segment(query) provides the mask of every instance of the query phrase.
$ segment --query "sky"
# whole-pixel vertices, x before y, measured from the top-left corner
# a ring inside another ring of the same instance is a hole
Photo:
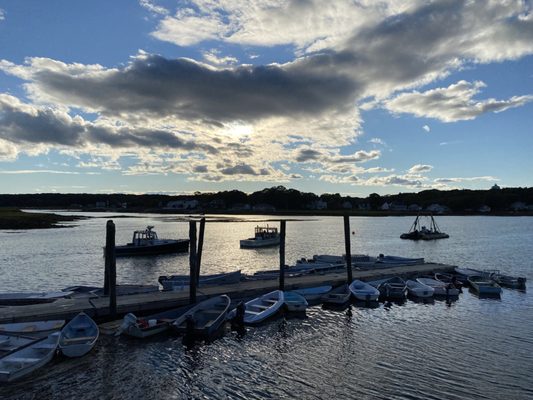
[[[247,193],[278,185],[316,193],[338,193],[360,197],[435,189],[487,189],[496,183],[502,187],[533,187],[533,14],[531,1],[387,0],[332,1],[310,0],[199,0],[181,1],[159,0],[0,0],[0,193],[187,193],[238,189]]]

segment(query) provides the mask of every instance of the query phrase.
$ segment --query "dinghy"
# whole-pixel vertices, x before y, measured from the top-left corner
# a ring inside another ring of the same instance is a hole
[[[140,339],[150,337],[168,330],[170,328],[170,324],[187,311],[191,309],[191,305],[186,306],[170,310],[144,317],[138,317],[131,313],[126,314],[124,318],[121,326],[114,336],[118,336],[123,333],[129,336],[135,337]]]
[[[0,324],[0,334],[5,333],[13,333],[30,334],[47,335],[53,332],[61,329],[65,323],[65,320],[52,320],[48,321],[40,321],[30,322],[14,323]]]
[[[417,278],[416,281],[425,285],[432,287],[434,290],[434,296],[458,296],[460,292],[453,284],[449,284],[430,278]]]
[[[455,275],[444,273],[435,273],[434,278],[435,276],[435,280],[446,283],[447,284],[452,284],[461,291],[463,284],[459,281]]]
[[[503,287],[515,289],[526,289],[526,277],[515,277],[507,275],[502,274],[498,272],[490,275],[491,279],[495,281],[499,285]]]
[[[272,316],[278,312],[284,303],[284,291],[276,290],[249,301],[245,304],[244,323],[250,325],[257,324]],[[236,314],[236,310],[233,310],[228,317],[233,318]]]
[[[231,272],[199,276],[198,286],[213,285],[217,285],[239,283],[242,277],[241,270]],[[190,280],[190,275],[173,275],[169,276],[160,276],[157,281],[163,286],[163,290],[183,290],[189,288]]]
[[[74,318],[62,329],[59,342],[59,347],[63,355],[73,358],[82,356],[89,352],[94,346],[99,336],[99,329],[97,325],[87,314],[81,312]]]
[[[197,304],[174,321],[171,325],[178,333],[189,333],[190,328],[195,335],[208,337],[215,333],[225,322],[231,301],[227,295],[221,295],[203,301]],[[191,324],[189,328],[188,324]]]
[[[359,280],[355,280],[349,285],[349,289],[351,293],[356,299],[366,301],[375,301],[379,299],[380,291],[371,285],[365,282]]]
[[[34,337],[21,335],[9,334],[8,335],[0,334],[0,358],[22,347],[24,347],[33,342],[39,340]]]
[[[36,292],[26,292],[4,293],[0,293],[0,305],[3,306],[25,305],[46,303],[50,303],[55,301],[61,298],[66,298],[75,293],[73,292],[60,291],[58,292],[46,292],[42,293]]]
[[[381,296],[387,299],[392,300],[401,300],[405,299],[406,295],[406,286],[405,281],[401,278],[397,277],[388,278],[374,281],[366,282],[379,290]]]
[[[406,280],[406,284],[408,292],[411,296],[419,298],[431,298],[434,294],[434,288],[423,283],[413,280]]]
[[[321,298],[321,301],[326,305],[339,306],[344,304],[349,301],[351,296],[351,292],[347,284],[336,287],[328,293],[324,294]]]
[[[312,288],[295,289],[294,291],[299,294],[303,296],[308,302],[317,301],[319,301],[321,297],[332,290],[332,286],[330,285],[324,285],[326,286],[310,287]]]
[[[0,358],[0,381],[5,382],[10,382],[21,378],[42,367],[52,360],[56,352],[60,336],[60,332],[55,332],[46,337],[35,341],[29,345],[6,356]]]
[[[468,280],[473,290],[477,292],[481,296],[500,296],[502,291],[501,287],[496,283],[494,281],[483,276],[469,276]]]
[[[293,312],[305,312],[306,308],[307,308],[308,304],[307,300],[301,295],[296,292],[292,291],[285,291],[284,294],[284,299],[285,305],[288,311]]]

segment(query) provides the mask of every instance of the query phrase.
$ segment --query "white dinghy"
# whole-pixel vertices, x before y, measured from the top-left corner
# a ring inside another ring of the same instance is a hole
[[[53,332],[61,329],[65,323],[65,320],[52,320],[48,321],[40,321],[30,322],[14,323],[0,324],[0,334],[28,334],[47,335]]]
[[[430,278],[417,278],[416,281],[425,285],[432,287],[434,290],[434,296],[458,296],[460,292],[456,287],[451,284],[449,284]]]
[[[188,333],[188,326],[189,320],[193,325],[193,333],[196,335],[208,337],[214,334],[225,323],[231,300],[227,295],[221,295],[210,298],[199,303],[183,314],[174,321],[171,326],[179,333]]]
[[[60,336],[60,332],[55,332],[44,338],[35,341],[31,344],[5,356],[0,359],[0,382],[10,382],[21,378],[42,367],[52,360],[56,352]]]
[[[296,289],[293,291],[304,297],[308,302],[319,301],[322,296],[326,294],[332,290],[332,285],[326,285],[324,286],[312,287],[310,288]]]
[[[99,329],[97,325],[87,314],[81,312],[74,318],[62,329],[59,342],[59,347],[63,355],[73,358],[82,356],[89,352],[94,346],[99,336]]]
[[[257,324],[272,316],[278,312],[284,303],[284,291],[276,290],[249,301],[245,304],[244,323],[250,325]],[[233,318],[236,314],[236,310],[234,310],[230,313],[229,318]]]
[[[345,284],[335,288],[321,297],[321,301],[326,305],[338,306],[343,305],[349,301],[351,296],[351,292],[347,284]]]
[[[366,301],[377,301],[381,292],[378,289],[371,285],[365,282],[358,280],[354,280],[349,286],[350,291],[356,299]]]
[[[413,280],[406,280],[406,284],[408,292],[411,296],[419,298],[431,298],[434,294],[434,288],[423,283]]]

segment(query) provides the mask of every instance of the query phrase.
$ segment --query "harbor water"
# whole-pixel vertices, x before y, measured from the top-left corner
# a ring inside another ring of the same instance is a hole
[[[58,359],[21,382],[0,386],[0,399],[78,398],[119,399],[155,398],[162,399],[254,399],[273,398],[326,399],[343,398],[368,399],[533,399],[533,299],[530,292],[504,289],[501,299],[480,299],[466,289],[455,302],[384,304],[371,308],[352,306],[351,312],[326,310],[319,306],[309,307],[305,318],[279,318],[249,329],[243,337],[231,332],[210,343],[184,344],[181,337],[165,335],[144,341],[103,336],[91,354],[77,360]],[[105,221],[113,218],[117,228],[117,245],[129,241],[134,230],[153,224],[160,238],[187,238],[189,224],[179,215],[126,215],[84,214],[93,218],[74,222],[72,228],[0,232],[0,291],[50,291],[77,284],[102,286],[104,262],[102,250],[105,240]],[[399,239],[400,234],[409,230],[413,217],[351,217],[352,254],[389,255],[424,258],[429,261],[481,269],[497,269],[508,274],[528,277],[529,285],[533,280],[533,217],[438,217],[437,222],[451,238],[432,242],[414,242]],[[251,250],[239,249],[239,240],[251,236],[256,225],[277,225],[276,217],[244,216],[207,217],[201,272],[207,274],[240,269],[246,273],[278,267],[278,248]],[[344,250],[343,222],[341,217],[290,217],[287,223],[286,263],[315,254],[342,254]],[[156,284],[158,275],[188,273],[188,255],[117,259],[117,283]]]

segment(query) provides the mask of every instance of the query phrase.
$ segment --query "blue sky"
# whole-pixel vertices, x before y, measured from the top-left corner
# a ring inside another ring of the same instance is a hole
[[[533,18],[530,1],[486,2],[448,1],[333,1],[326,4],[317,0],[274,1],[216,0],[168,1],[157,0],[79,1],[0,1],[0,193],[70,192],[181,193],[237,189],[249,192],[276,185],[317,193],[334,192],[359,196],[417,191],[427,189],[488,188],[497,182],[501,187],[533,186],[533,134]]]

